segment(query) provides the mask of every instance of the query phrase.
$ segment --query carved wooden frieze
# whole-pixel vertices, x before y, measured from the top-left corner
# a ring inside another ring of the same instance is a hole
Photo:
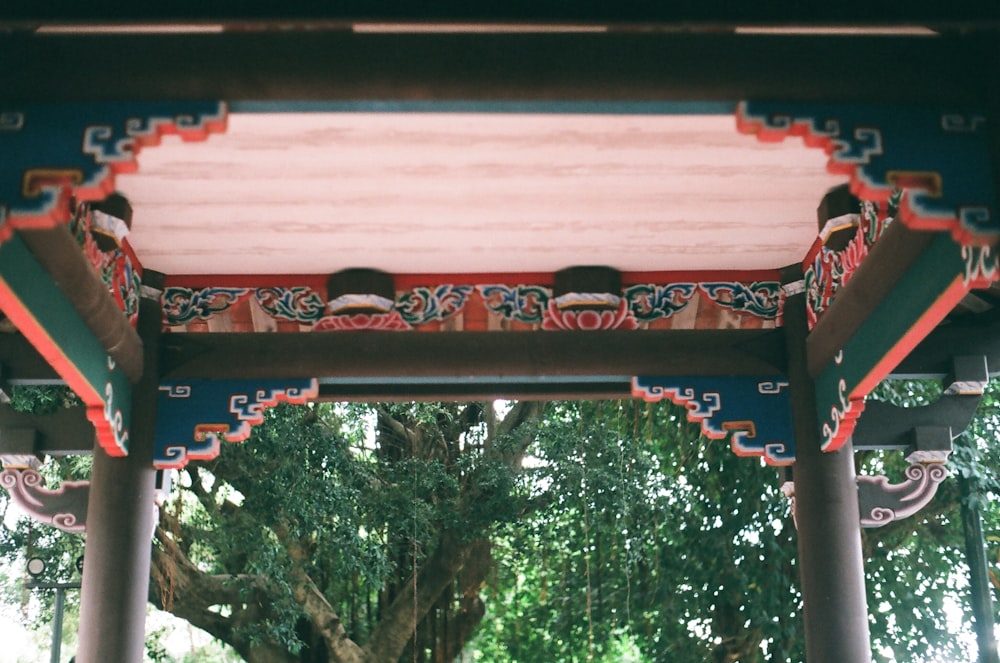
[[[141,267],[133,256],[126,239],[129,230],[124,220],[96,208],[89,203],[78,203],[70,222],[70,228],[88,261],[100,277],[118,308],[123,312],[134,328],[137,323],[142,278]]]
[[[248,288],[214,287],[195,289],[177,287],[166,287],[161,295],[165,324],[172,326],[184,325],[195,320],[207,320],[219,313],[224,313],[246,298],[252,291]],[[290,297],[290,293],[282,293],[282,297]]]
[[[781,324],[782,295],[779,281],[763,273],[744,280],[707,273],[704,280],[669,281],[671,274],[663,274],[664,281],[625,284],[620,293],[605,293],[598,303],[591,293],[568,293],[557,297],[549,283],[461,281],[463,275],[454,275],[455,281],[399,287],[385,306],[343,307],[333,311],[332,302],[326,302],[318,286],[290,284],[279,286],[249,287],[168,285],[162,296],[165,325],[176,331],[209,331],[216,325],[232,331],[260,329],[262,323],[282,331],[386,330],[393,331],[517,331],[557,330],[773,328]],[[586,295],[586,303],[581,305],[573,296]]]
[[[804,260],[803,267],[805,281],[808,324],[811,330],[834,300],[838,291],[847,283],[868,255],[872,247],[896,216],[904,191],[896,190],[882,209],[876,203],[865,201],[859,204],[859,211],[848,218],[841,217],[830,221],[853,228],[853,235],[842,248],[832,248],[826,245],[822,234]]]

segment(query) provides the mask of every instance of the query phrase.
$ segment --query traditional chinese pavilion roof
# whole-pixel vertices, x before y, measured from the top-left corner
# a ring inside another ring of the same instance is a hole
[[[429,24],[381,30],[353,19],[300,30],[282,23],[223,23],[218,32],[189,31],[141,33],[87,29],[8,16],[15,31],[0,49],[31,65],[0,76],[10,106],[0,111],[9,164],[0,165],[0,240],[4,312],[86,402],[106,450],[121,454],[127,447],[128,378],[141,373],[142,345],[126,320],[135,319],[140,298],[162,288],[159,304],[170,335],[161,357],[161,390],[190,399],[190,379],[238,378],[270,402],[281,394],[316,395],[319,382],[349,391],[411,378],[436,390],[471,378],[517,390],[555,375],[557,389],[580,382],[654,399],[672,394],[691,406],[697,377],[734,379],[753,396],[779,396],[792,369],[782,329],[787,303],[810,323],[805,365],[815,385],[824,449],[835,450],[849,437],[869,391],[961,302],[981,310],[998,275],[995,140],[986,129],[996,113],[981,79],[998,64],[980,40],[958,43],[947,16],[916,32],[909,21],[891,22],[889,34],[772,34],[766,17],[704,32],[657,20],[644,31],[591,18],[581,30],[505,24],[496,29],[465,19],[457,32]],[[739,450],[787,463],[793,452],[740,414],[712,431],[741,430],[757,441]],[[84,292],[126,314],[98,315],[82,306]],[[131,203],[116,226],[106,196],[115,190]],[[131,217],[131,237],[107,251],[98,240],[119,232]],[[341,335],[225,333],[284,330],[348,332]],[[253,381],[272,378],[307,381],[263,390]],[[707,416],[718,409],[714,390],[695,406]],[[427,342],[431,334],[369,336],[382,330],[445,332]],[[500,343],[514,344],[523,362],[512,367]],[[103,340],[108,319],[122,344]],[[492,331],[545,331],[553,334],[497,334]],[[211,446],[187,453],[208,458]],[[829,30],[833,16],[813,22]]]

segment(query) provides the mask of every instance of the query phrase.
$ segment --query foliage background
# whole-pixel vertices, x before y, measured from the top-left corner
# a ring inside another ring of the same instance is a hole
[[[159,553],[176,543],[175,570],[191,562],[190,581],[227,576],[229,609],[216,609],[216,619],[232,624],[227,638],[279,647],[290,660],[319,661],[319,650],[295,584],[301,580],[289,542],[308,546],[307,573],[357,643],[366,643],[390,600],[455,532],[461,545],[488,541],[488,566],[472,585],[483,612],[463,643],[462,661],[782,662],[803,660],[795,532],[777,471],[756,460],[736,457],[725,442],[709,441],[670,403],[609,402],[549,403],[518,458],[516,438],[492,439],[499,452],[486,453],[490,432],[508,408],[451,404],[319,405],[275,408],[246,445],[225,445],[219,460],[190,466],[162,510]],[[957,482],[948,479],[930,507],[913,518],[863,533],[873,642],[877,661],[956,661],[973,659]],[[83,540],[30,522],[5,519],[0,551],[11,562],[0,574],[4,600],[27,621],[45,627],[51,605],[28,601],[19,569],[25,554],[45,556],[53,578],[72,578]],[[950,467],[973,487],[966,501],[981,509],[989,539],[990,578],[997,586],[1000,512],[995,506],[999,388],[992,384],[968,433],[958,440]],[[399,660],[437,660],[431,630],[463,613],[471,600],[458,571],[448,591],[417,629],[422,632]],[[936,398],[937,385],[908,382],[883,386],[875,396],[912,405]],[[858,453],[859,471],[901,477],[901,454]],[[52,481],[88,476],[86,458],[51,459],[43,469]],[[196,623],[200,619],[180,595],[165,593],[162,581],[152,585],[154,601]],[[423,448],[391,441],[383,415],[422,432]],[[21,407],[59,407],[66,399],[47,392],[44,398],[22,393]],[[265,591],[270,609],[236,618],[255,591]],[[149,660],[177,661],[162,648],[163,634],[151,633]],[[237,660],[217,647],[199,652],[201,662]],[[458,452],[449,455],[447,440],[454,438]]]

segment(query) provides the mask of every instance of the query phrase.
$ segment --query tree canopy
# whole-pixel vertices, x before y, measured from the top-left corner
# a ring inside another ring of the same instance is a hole
[[[670,403],[607,402],[320,404],[275,407],[245,444],[224,446],[218,459],[186,466],[161,511],[153,548],[150,601],[215,636],[252,663],[447,662],[458,659],[503,662],[593,661],[769,663],[804,660],[794,524],[775,469],[734,454],[727,443],[709,440]],[[864,534],[873,642],[879,660],[919,661],[941,656],[968,661],[967,645],[948,630],[943,605],[965,606],[957,488],[949,480],[925,513]],[[996,488],[991,440],[997,423],[984,415],[957,453],[957,470],[975,479],[989,530],[996,531],[998,513],[984,497]],[[3,551],[43,550],[69,567],[79,552],[80,539],[23,522],[2,534]],[[898,454],[858,454],[861,470],[898,472]],[[82,469],[65,459],[49,468],[53,475]],[[995,410],[997,394],[991,393],[984,407]]]

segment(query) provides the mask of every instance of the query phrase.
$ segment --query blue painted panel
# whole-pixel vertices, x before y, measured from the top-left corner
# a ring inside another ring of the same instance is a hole
[[[262,423],[265,409],[280,402],[303,403],[318,397],[318,382],[314,379],[284,380],[236,380],[232,381],[198,380],[164,382],[159,388],[157,423],[155,438],[154,466],[162,469],[183,467],[189,460],[208,460],[217,456],[222,441],[243,442],[249,437],[252,426]]]
[[[208,132],[221,130],[225,126],[226,107],[220,102],[195,102],[97,103],[0,105],[0,213],[0,225],[8,218],[40,217],[56,213],[67,184],[91,200],[113,191],[113,174],[133,169],[135,156],[143,146],[157,144],[164,133],[174,133],[190,139],[204,138]]]
[[[698,377],[643,376],[633,378],[632,391],[634,396],[653,402],[667,398],[676,404],[686,406],[689,420],[700,423],[704,434],[712,439],[721,439],[731,434],[731,443],[735,454],[750,456],[763,456],[768,463],[775,465],[790,465],[795,459],[795,451],[788,381],[783,376],[755,377]]]

